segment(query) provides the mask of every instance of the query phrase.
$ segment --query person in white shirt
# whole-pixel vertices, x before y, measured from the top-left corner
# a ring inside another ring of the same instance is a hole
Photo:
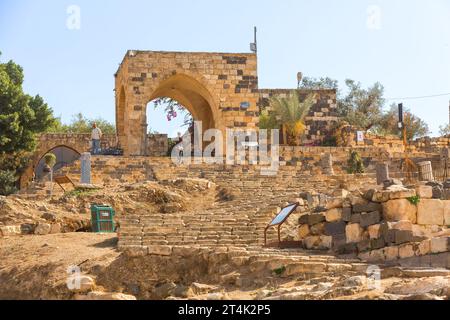
[[[93,127],[91,136],[92,142],[92,154],[95,155],[100,153],[100,141],[102,137],[102,132],[100,128],[98,128],[96,123],[93,123]]]

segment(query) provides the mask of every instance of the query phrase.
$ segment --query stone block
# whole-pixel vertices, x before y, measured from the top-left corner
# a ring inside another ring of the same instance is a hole
[[[430,249],[432,253],[438,253],[445,252],[449,251],[449,237],[441,237],[439,238],[432,238],[431,240]]]
[[[403,259],[405,258],[409,258],[415,256],[415,252],[413,244],[405,244],[400,246],[399,247],[399,258]]]
[[[351,219],[352,214],[352,210],[351,207],[344,207],[342,210],[342,220],[346,222],[349,222]]]
[[[415,252],[417,256],[420,256],[429,254],[431,251],[431,239],[427,239],[419,243],[417,246],[416,252]]]
[[[357,204],[353,206],[353,212],[356,213],[370,212],[377,211],[381,211],[382,207],[381,207],[380,203],[372,202],[367,203],[369,204]]]
[[[47,223],[39,223],[36,227],[34,231],[34,234],[39,235],[46,235],[50,233],[51,229],[51,225]]]
[[[416,191],[412,189],[409,189],[403,188],[399,190],[390,191],[389,195],[389,199],[392,200],[401,199],[405,199],[416,196]]]
[[[380,229],[381,225],[382,224],[376,224],[368,226],[367,230],[368,230],[370,240],[371,239],[377,239],[381,237]]]
[[[394,222],[392,222],[388,223],[389,228],[392,229],[397,230],[412,231],[413,229],[413,223],[412,225],[411,221],[405,220],[404,221]]]
[[[396,231],[397,230],[387,230],[383,235],[383,239],[384,239],[386,244],[390,244],[395,243]]]
[[[310,249],[308,250],[314,249],[318,247],[320,243],[320,236],[309,236],[305,238],[303,242],[306,249]]]
[[[345,234],[346,228],[346,223],[343,221],[338,221],[336,222],[331,222],[325,223],[325,235],[332,236],[338,235],[341,234]]]
[[[422,199],[418,205],[417,218],[417,223],[421,225],[444,225],[444,204],[442,200],[436,199]]]
[[[315,214],[310,214],[304,215],[299,218],[299,224],[307,224],[311,226],[325,221],[325,215],[321,213],[313,213]]]
[[[146,256],[148,253],[148,248],[144,246],[127,246],[123,251],[126,256],[131,257],[137,257]]]
[[[360,224],[356,223],[352,224],[348,224],[346,227],[346,239],[347,243],[356,243],[362,240],[363,228],[361,228]]]
[[[444,202],[443,200],[444,210],[444,225],[449,226],[450,226],[450,200],[445,200]]]
[[[329,222],[335,222],[341,220],[342,220],[342,208],[334,208],[329,210],[325,213],[326,221]]]
[[[0,226],[0,236],[12,236],[19,235],[22,233],[21,226]]]
[[[349,222],[352,223],[360,223],[361,219],[361,214],[359,213],[355,214],[352,214],[352,215]]]
[[[383,218],[387,221],[396,222],[400,221],[405,220],[411,221],[412,223],[416,223],[417,219],[417,207],[406,199],[398,199],[396,200],[390,200],[382,204],[383,208]]]
[[[151,255],[170,256],[172,253],[172,248],[171,246],[163,245],[149,245],[148,248],[148,254]]]
[[[419,185],[415,187],[415,188],[417,196],[418,196],[422,199],[431,199],[433,196],[433,188],[430,186],[423,185]]]
[[[340,248],[341,247],[346,245],[346,240],[345,231],[344,234],[337,234],[332,237],[332,248],[336,250]]]
[[[358,252],[363,252],[367,251],[371,249],[371,241],[369,240],[364,240],[359,242],[358,241],[357,246]]]
[[[390,200],[390,192],[386,191],[384,191],[378,190],[373,193],[372,201],[374,202],[381,203],[386,202]]]
[[[323,222],[321,223],[315,224],[311,226],[310,227],[310,231],[311,235],[323,235],[325,232],[325,223]]]
[[[374,212],[365,213],[361,214],[360,223],[361,227],[364,228],[365,228],[369,226],[377,224],[380,222],[381,216],[379,211],[372,211]]]
[[[310,234],[310,230],[308,225],[306,224],[299,226],[298,231],[298,237],[301,239],[303,239]]]
[[[395,243],[398,245],[403,244],[409,242],[411,242],[413,238],[413,234],[412,231],[400,230],[395,230]]]
[[[383,238],[379,238],[377,239],[371,239],[370,241],[370,245],[371,249],[375,249],[374,250],[383,248],[387,245],[386,244]]]
[[[386,247],[383,249],[383,253],[386,261],[388,261],[397,260],[399,257],[399,247],[397,246],[394,246],[390,247]]]

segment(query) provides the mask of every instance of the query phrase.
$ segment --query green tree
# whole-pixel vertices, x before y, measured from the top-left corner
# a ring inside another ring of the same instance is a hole
[[[440,131],[439,132],[441,136],[446,136],[450,135],[450,124],[448,124],[444,126],[440,126],[439,129]]]
[[[380,122],[374,129],[374,132],[381,135],[387,135],[385,134],[395,135],[402,138],[402,131],[398,127],[398,105],[392,104],[388,112],[384,113]],[[427,124],[421,119],[417,116],[411,113],[409,109],[404,109],[404,122],[406,129],[406,136],[408,141],[421,137],[425,136],[429,133],[429,129]]]
[[[303,101],[301,101],[300,96],[297,90],[293,90],[291,94],[286,98],[272,97],[269,103],[272,109],[270,113],[263,111],[260,117],[260,128],[265,129],[281,129],[286,137],[286,142],[290,145],[299,145],[299,139],[304,132],[306,127],[304,121],[305,118],[308,114],[310,109],[314,103],[312,94],[310,95]]]
[[[22,67],[12,61],[5,63],[0,63],[0,169],[2,176],[2,183],[7,183],[2,188],[1,193],[6,194],[14,190],[14,184],[19,174],[23,170],[30,152],[34,151],[36,144],[36,135],[47,130],[47,128],[54,125],[55,120],[52,114],[52,110],[39,95],[33,97],[25,93],[22,86],[24,79],[24,75]],[[14,179],[10,178],[14,175]]]
[[[93,123],[97,123],[97,126],[101,129],[104,134],[115,134],[116,130],[115,125],[101,118],[87,119],[81,112],[72,116],[71,122],[68,124],[63,124],[60,118],[57,118],[53,126],[48,129],[47,132],[52,133],[89,133],[92,131],[92,127]]]
[[[384,97],[383,99],[384,90],[383,86],[378,82],[367,89],[362,88],[361,83],[348,79],[345,82],[348,89],[347,95],[343,97],[339,97],[337,105],[339,115],[351,125],[368,130],[375,126],[380,124],[383,116],[383,106],[385,102]]]

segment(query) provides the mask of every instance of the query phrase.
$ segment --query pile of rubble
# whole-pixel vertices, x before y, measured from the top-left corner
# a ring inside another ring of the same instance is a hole
[[[382,189],[372,189],[358,195],[347,194],[329,199],[324,206],[317,206],[312,213],[304,214],[299,218],[298,237],[303,240],[304,247],[308,249],[330,250],[340,255],[347,255],[357,257],[364,261],[373,262],[394,261],[400,259],[402,263],[427,266],[450,267],[450,228],[450,200],[440,200],[441,194],[437,192],[440,187],[422,184],[406,187],[397,181],[391,181]]]

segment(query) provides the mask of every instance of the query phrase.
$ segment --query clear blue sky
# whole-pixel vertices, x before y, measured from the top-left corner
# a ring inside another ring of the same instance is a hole
[[[366,87],[378,81],[385,85],[387,98],[431,95],[450,92],[450,0],[387,0],[383,1],[347,0],[307,0],[229,0],[225,1],[205,0],[140,1],[136,0],[74,0],[68,1],[0,0],[0,49],[3,61],[13,59],[25,68],[25,90],[32,94],[40,93],[63,121],[69,121],[74,113],[81,112],[90,117],[100,116],[114,122],[114,74],[127,49],[154,50],[247,52],[253,37],[252,29],[255,24],[258,28],[259,54],[259,88],[295,88],[297,70],[311,77],[327,76],[339,80],[341,87],[345,78],[360,80]],[[437,134],[439,125],[447,124],[450,95],[431,99],[405,100],[406,106],[428,123],[433,134]],[[81,30],[71,30],[66,27],[68,5],[77,5],[81,10]],[[166,130],[167,122],[161,112],[152,115],[151,128],[163,132],[176,133],[176,123]]]

